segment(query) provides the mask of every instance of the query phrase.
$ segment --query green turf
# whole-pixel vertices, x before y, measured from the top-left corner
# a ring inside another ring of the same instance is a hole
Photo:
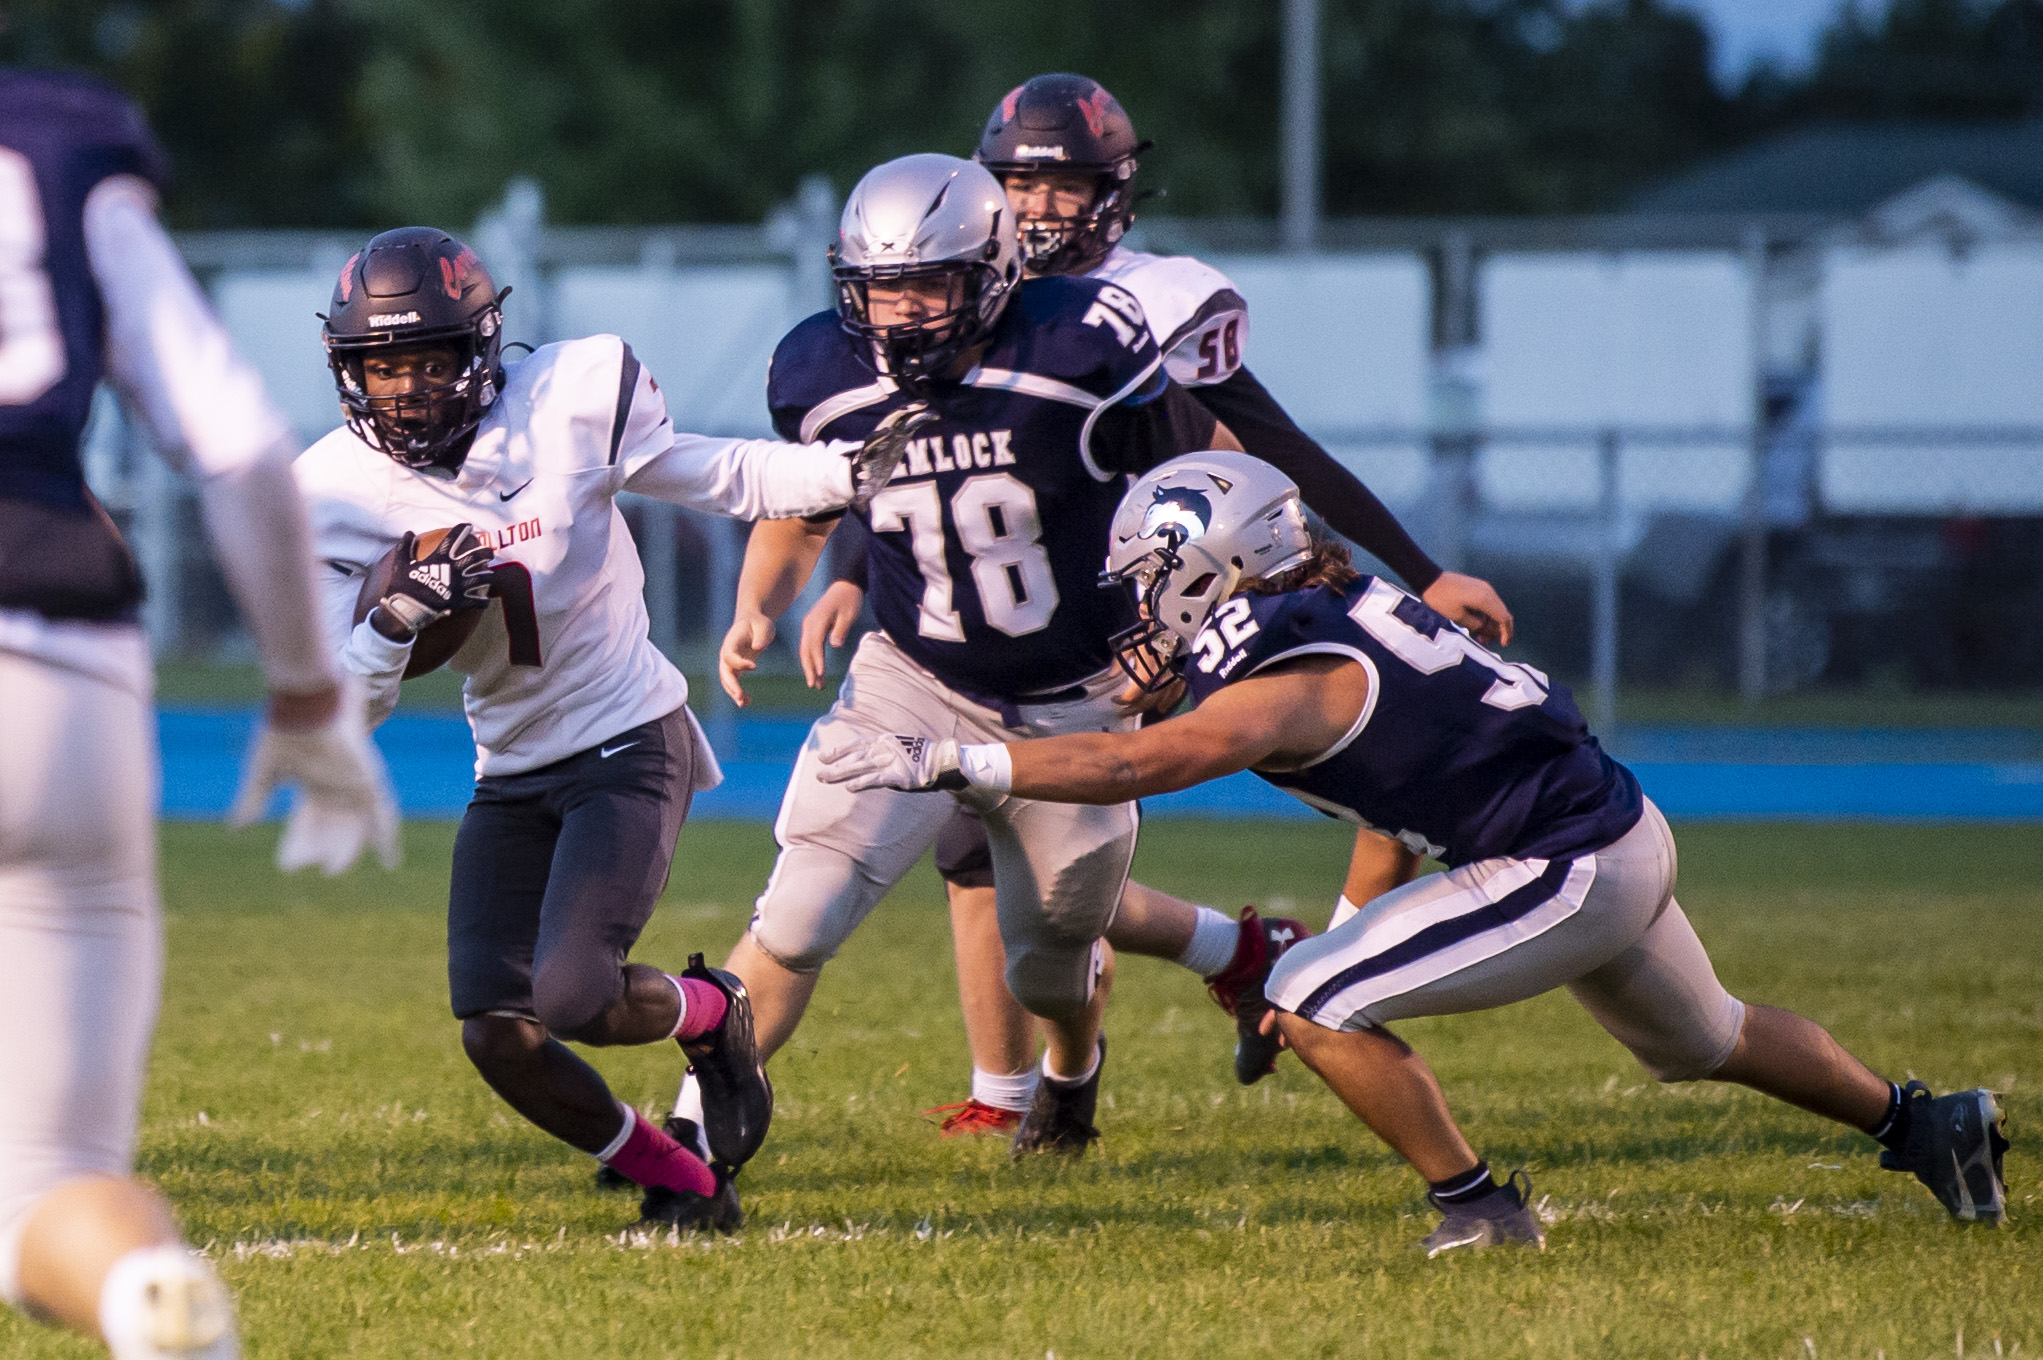
[[[1475,1143],[1502,1166],[1527,1165],[1552,1218],[1550,1250],[1425,1263],[1411,1247],[1428,1226],[1417,1183],[1289,1057],[1276,1077],[1244,1092],[1228,1077],[1228,1025],[1179,970],[1124,959],[1112,1014],[1102,1144],[1080,1164],[1011,1164],[996,1142],[941,1143],[916,1111],[964,1096],[965,1063],[938,887],[925,868],[875,915],[828,973],[809,1021],[775,1067],[781,1104],[772,1142],[743,1179],[753,1223],[738,1241],[642,1241],[623,1234],[635,1201],[592,1188],[589,1162],[523,1125],[467,1069],[443,1005],[441,918],[450,831],[411,827],[407,869],[328,882],[271,876],[267,835],[179,825],[165,829],[171,964],[141,1154],[239,1293],[254,1357],[1048,1356],[1907,1357],[2043,1353],[2043,1176],[2032,1152],[2043,1083],[2043,838],[2032,829],[1751,827],[1682,830],[1684,900],[1734,991],[1809,1012],[1885,1071],[2005,1088],[2018,1143],[2009,1165],[2015,1222],[1998,1232],[1955,1227],[1914,1182],[1878,1170],[1868,1141],[1741,1091],[1655,1086],[1564,997],[1404,1029],[1435,1064]],[[1228,906],[1253,898],[1324,921],[1347,846],[1331,825],[1154,823],[1145,830],[1140,871],[1152,882]],[[763,828],[702,823],[684,832],[681,866],[640,954],[672,964],[735,939],[770,858]],[[669,1096],[676,1056],[663,1046],[597,1056],[622,1096],[646,1106]],[[90,1349],[3,1316],[0,1355],[82,1358]]]

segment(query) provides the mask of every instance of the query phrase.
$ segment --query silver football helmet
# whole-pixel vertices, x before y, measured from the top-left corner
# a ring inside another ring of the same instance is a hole
[[[1141,618],[1113,639],[1116,654],[1131,680],[1146,691],[1161,690],[1176,676],[1176,658],[1192,644],[1213,613],[1245,579],[1273,577],[1309,560],[1313,548],[1297,487],[1272,465],[1240,452],[1210,451],[1179,456],[1153,469],[1134,482],[1118,506],[1112,522],[1103,585],[1133,584]]]
[[[847,331],[872,343],[876,369],[909,387],[940,375],[993,328],[1022,275],[1014,217],[1000,183],[985,168],[970,160],[931,153],[903,157],[877,166],[863,177],[846,202],[832,259],[841,322]]]

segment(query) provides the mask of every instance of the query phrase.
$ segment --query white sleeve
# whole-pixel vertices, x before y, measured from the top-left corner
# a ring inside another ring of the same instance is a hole
[[[333,682],[314,603],[307,523],[289,468],[297,449],[290,428],[268,399],[258,376],[238,355],[154,215],[154,190],[131,175],[103,180],[87,197],[82,218],[88,258],[105,305],[108,367],[115,383],[148,423],[165,458],[197,475],[207,535],[257,644],[270,689],[300,693],[324,688]]]
[[[792,444],[774,440],[719,438],[674,431],[662,395],[650,374],[628,358],[625,367],[635,380],[628,407],[620,401],[622,425],[616,462],[624,489],[693,508],[747,520],[793,518],[842,509],[853,495],[851,464],[846,455],[860,446],[847,442]]]

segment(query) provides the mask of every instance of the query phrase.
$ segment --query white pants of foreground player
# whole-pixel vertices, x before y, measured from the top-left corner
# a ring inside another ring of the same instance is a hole
[[[89,1175],[125,1175],[131,1169],[140,1096],[161,981],[161,924],[155,872],[154,810],[158,777],[147,646],[137,630],[107,628],[94,646],[123,684],[0,650],[0,1297],[16,1304],[21,1231],[38,1200],[65,1181]]]
[[[1409,1018],[1494,1009],[1563,987],[1659,1081],[1704,1078],[1727,1061],[1743,1026],[1744,1006],[1723,988],[1699,939],[1673,896],[1677,863],[1673,837],[1659,811],[1649,800],[1636,827],[1608,847],[1570,861],[1490,859],[1422,878],[1371,901],[1342,925],[1291,948],[1274,968],[1265,992],[1272,1003],[1330,1029],[1355,1030]]]
[[[1123,731],[1136,726],[1113,701],[1123,682],[1117,670],[1095,676],[1067,701],[1018,705],[1022,728],[1007,728],[998,713],[956,693],[908,659],[883,632],[865,635],[831,711],[815,724],[794,769],[774,830],[782,850],[752,918],[752,938],[769,956],[794,972],[814,972],[830,959],[870,911],[927,851],[956,810],[949,797],[884,790],[856,791],[820,780],[818,751],[888,733],[973,742],[1006,741],[1068,733]],[[1100,941],[1118,904],[1132,858],[1139,816],[1133,803],[1096,807],[996,797],[981,806],[994,864],[999,927],[1006,950],[1009,989],[1027,1009],[1053,1020],[1081,1012],[1092,997]]]

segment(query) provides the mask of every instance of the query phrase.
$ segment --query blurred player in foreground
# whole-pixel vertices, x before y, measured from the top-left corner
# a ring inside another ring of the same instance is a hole
[[[663,888],[693,795],[720,782],[719,767],[687,705],[687,681],[650,643],[640,560],[615,497],[626,489],[712,512],[755,518],[836,511],[884,481],[900,445],[883,429],[864,448],[701,437],[674,431],[657,384],[615,335],[550,344],[517,361],[503,356],[501,296],[474,253],[436,229],[404,228],[378,235],[342,267],[324,335],[347,423],[305,453],[295,468],[312,516],[328,626],[343,665],[366,682],[372,719],[387,717],[419,649],[437,648],[426,669],[448,660],[442,629],[468,624],[452,652],[478,749],[478,783],[455,840],[449,903],[449,980],[466,1052],[488,1084],[530,1121],[645,1188],[644,1222],[732,1230],[743,1218],[729,1174],[763,1139],[772,1109],[742,985],[696,958],[678,977],[626,959]],[[650,1043],[676,1039],[707,1089],[708,1160],[639,1118],[562,1039],[595,1046]]]
[[[1439,568],[1373,493],[1296,425],[1244,364],[1251,330],[1247,304],[1228,277],[1197,259],[1135,251],[1123,240],[1134,219],[1138,155],[1148,147],[1111,93],[1084,75],[1045,74],[1011,90],[990,112],[974,157],[1000,178],[1016,218],[1026,276],[1070,275],[1109,281],[1135,295],[1170,375],[1232,431],[1248,452],[1279,467],[1303,489],[1303,499],[1328,525],[1383,561],[1431,606],[1494,646],[1510,643],[1512,617],[1488,582]],[[935,857],[949,895],[960,995],[973,1062],[970,1100],[940,1110],[947,1135],[1012,1129],[1034,1093],[1035,1041],[1030,1019],[1005,987],[990,854],[977,813],[962,805],[935,842]],[[1263,981],[1282,950],[1308,933],[1302,923],[1243,910],[1239,920],[1130,882],[1107,937],[1113,947],[1177,962],[1205,980],[1214,999],[1237,1020],[1236,1077],[1248,1085],[1272,1070],[1278,1043],[1260,1031]],[[822,687],[825,641],[841,646],[859,617],[867,579],[863,542],[832,551],[837,578],[803,621],[800,652],[809,684]],[[1360,831],[1342,903],[1367,900],[1411,878],[1417,860],[1395,843]]]
[[[1599,749],[1567,692],[1533,668],[1504,662],[1413,596],[1347,566],[1345,551],[1311,539],[1294,487],[1275,469],[1242,454],[1198,453],[1157,468],[1132,486],[1111,528],[1107,579],[1136,588],[1144,621],[1122,641],[1139,684],[1157,685],[1182,672],[1198,708],[1143,731],[967,745],[905,733],[851,742],[820,753],[825,778],[855,789],[952,790],[968,796],[1096,803],[1156,795],[1248,768],[1319,810],[1383,830],[1450,867],[1377,898],[1330,932],[1295,946],[1275,965],[1266,990],[1275,1025],[1310,1068],[1424,1177],[1443,1220],[1424,1241],[1429,1254],[1508,1241],[1544,1245],[1522,1172],[1499,1184],[1456,1127],[1429,1067],[1384,1026],[1399,1019],[1497,1008],[1563,986],[1659,1081],[1734,1081],[1868,1133],[1883,1145],[1882,1166],[1915,1173],[1957,1219],[1998,1222],[2005,1214],[2000,1108],[1985,1089],[1935,1097],[1918,1081],[1899,1086],[1872,1073],[1811,1020],[1730,996],[1674,897],[1676,850],[1665,822],[1629,772]]]
[[[280,865],[342,871],[370,844],[390,863],[396,855],[395,806],[354,704],[344,697],[319,636],[305,518],[291,481],[292,435],[206,304],[154,215],[163,160],[139,113],[118,93],[80,77],[0,70],[0,1032],[0,1294],[37,1317],[102,1337],[118,1360],[227,1359],[239,1353],[231,1303],[210,1266],[185,1248],[163,1197],[130,1177],[141,1089],[160,991],[162,951],[154,820],[158,775],[149,648],[136,620],[143,587],[131,555],[82,477],[79,442],[99,379],[111,378],[169,458],[195,477],[208,535],[261,654],[269,698],[234,817],[252,821],[280,783],[300,789],[278,852]]]

